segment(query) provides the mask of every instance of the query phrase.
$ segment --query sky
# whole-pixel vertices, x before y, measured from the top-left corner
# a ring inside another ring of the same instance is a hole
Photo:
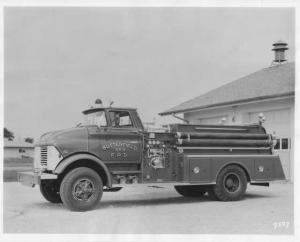
[[[290,8],[199,8],[195,7],[175,8],[126,8],[90,7],[5,7],[4,12],[4,126],[17,135],[36,138],[45,132],[72,127],[81,122],[83,110],[94,103],[95,99],[101,98],[106,105],[112,100],[115,106],[137,107],[143,122],[152,122],[154,118],[159,123],[178,122],[173,118],[167,117],[161,118],[156,114],[253,72],[269,66],[274,58],[274,54],[271,50],[274,42],[282,40],[288,43],[289,49],[286,55],[289,61],[295,61],[295,35],[294,10]]]

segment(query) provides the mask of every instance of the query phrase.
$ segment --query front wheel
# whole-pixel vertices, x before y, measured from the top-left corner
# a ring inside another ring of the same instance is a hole
[[[210,192],[217,200],[226,201],[234,201],[242,199],[244,197],[247,186],[247,179],[246,175],[244,171],[241,167],[235,165],[231,165],[226,167],[219,173],[219,174],[216,181],[216,185],[212,187],[211,191]]]
[[[59,192],[59,183],[56,181],[41,180],[40,189],[40,191],[44,198],[48,201],[52,203],[61,203],[62,201]]]
[[[101,199],[103,192],[103,185],[102,180],[98,174],[93,170],[89,168],[85,167],[80,167],[72,170],[68,173],[66,175],[63,179],[60,188],[61,199],[62,199],[64,206],[73,211],[85,211],[93,209],[97,205]]]

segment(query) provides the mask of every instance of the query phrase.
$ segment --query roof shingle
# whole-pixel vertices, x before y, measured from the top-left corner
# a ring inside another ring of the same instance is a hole
[[[174,113],[179,113],[193,110],[220,106],[228,104],[236,104],[247,101],[257,100],[291,95],[295,95],[295,62],[268,67],[241,78],[217,88],[197,97],[187,101],[172,108],[160,113],[160,115],[166,115]]]

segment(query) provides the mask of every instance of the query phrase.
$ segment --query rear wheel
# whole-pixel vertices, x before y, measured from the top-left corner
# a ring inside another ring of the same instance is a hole
[[[206,188],[203,186],[194,185],[192,186],[186,185],[188,186],[176,186],[174,187],[177,192],[181,195],[185,197],[199,197],[203,196],[206,192]]]
[[[60,188],[60,192],[61,196],[64,206],[73,211],[85,211],[93,209],[99,202],[102,196],[103,192],[103,185],[102,180],[98,174],[93,170],[89,168],[85,167],[80,167],[72,170],[68,173],[66,175],[63,179]]]
[[[45,180],[41,180],[40,189],[40,191],[44,198],[48,201],[52,203],[60,203],[62,202],[59,191],[59,184],[57,181]]]
[[[216,196],[214,191],[214,187],[216,186],[212,185],[209,185],[207,188],[208,195],[211,200],[219,200]]]
[[[222,201],[234,201],[242,199],[244,197],[247,186],[247,180],[246,175],[244,171],[241,167],[235,165],[232,165],[225,167],[219,174],[217,178],[216,185],[212,188],[211,192],[213,196]]]

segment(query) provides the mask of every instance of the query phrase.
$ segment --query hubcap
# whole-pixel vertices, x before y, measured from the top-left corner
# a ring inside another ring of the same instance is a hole
[[[224,179],[224,186],[227,192],[233,193],[237,191],[238,190],[240,185],[240,181],[239,177],[235,174],[233,173],[229,173],[231,174],[227,174]]]
[[[81,201],[88,201],[93,197],[95,189],[94,183],[89,179],[85,178],[86,179],[81,179],[79,180],[74,184],[72,194],[75,199]]]

